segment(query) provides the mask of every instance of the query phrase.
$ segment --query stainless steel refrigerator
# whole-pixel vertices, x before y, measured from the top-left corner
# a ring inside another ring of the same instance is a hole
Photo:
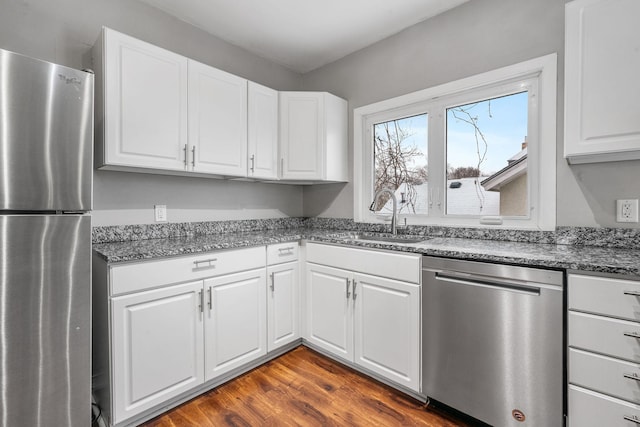
[[[93,129],[93,74],[38,60],[0,49],[0,427],[43,426],[87,426],[91,424],[91,343],[90,281],[91,277],[91,232]]]

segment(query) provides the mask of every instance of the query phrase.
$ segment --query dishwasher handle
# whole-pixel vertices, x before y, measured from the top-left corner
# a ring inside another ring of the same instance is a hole
[[[539,296],[542,288],[508,281],[491,280],[490,278],[474,276],[465,274],[463,277],[452,272],[435,272],[435,278],[438,280],[454,282],[467,285],[483,287],[523,293]]]

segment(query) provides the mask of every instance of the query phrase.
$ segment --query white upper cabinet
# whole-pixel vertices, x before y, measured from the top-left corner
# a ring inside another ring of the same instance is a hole
[[[580,163],[640,159],[640,83],[640,26],[637,21],[640,16],[640,2],[636,0],[577,0],[566,4],[565,70],[565,155],[571,163]]]
[[[347,101],[325,92],[280,92],[280,126],[281,180],[333,181],[339,182],[348,180],[347,157]]]
[[[251,178],[274,180],[278,178],[278,92],[267,87],[249,81],[248,86],[248,163],[247,176]]]
[[[198,172],[232,176],[246,176],[247,166],[247,80],[195,61],[188,59],[188,91],[189,105],[188,109],[189,137],[188,170]]]
[[[187,59],[179,55],[109,29],[104,28],[101,42],[97,43],[94,57],[98,74],[96,95],[97,133],[96,166],[110,165],[115,168],[122,166],[174,170],[184,170],[185,165],[182,148],[187,142]]]
[[[93,56],[96,73],[96,139],[95,162],[97,168],[183,175],[195,174],[268,180],[280,179],[304,183],[327,181],[338,182],[348,181],[347,148],[347,102],[327,92],[279,92],[104,27],[102,36],[94,47]]]

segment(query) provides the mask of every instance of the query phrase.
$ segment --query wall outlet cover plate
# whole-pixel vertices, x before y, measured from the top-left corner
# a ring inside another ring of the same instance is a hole
[[[154,205],[154,211],[155,221],[158,222],[166,222],[167,220],[167,214],[166,205]]]
[[[621,199],[616,201],[616,222],[638,222],[638,199]]]

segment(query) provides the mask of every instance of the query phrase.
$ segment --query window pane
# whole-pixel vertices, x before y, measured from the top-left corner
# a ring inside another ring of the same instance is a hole
[[[427,130],[428,122],[426,113],[414,116],[393,120],[374,125],[374,193],[385,188],[392,190],[395,194],[398,202],[398,212],[406,214],[427,214],[428,173],[427,166]],[[392,202],[389,194],[382,194],[371,208],[377,212],[392,213]]]
[[[512,216],[526,216],[528,211],[527,158],[528,92],[523,92],[454,107],[447,108],[446,142],[447,179],[446,192],[446,214],[451,215],[465,215],[484,216],[489,215]]]

